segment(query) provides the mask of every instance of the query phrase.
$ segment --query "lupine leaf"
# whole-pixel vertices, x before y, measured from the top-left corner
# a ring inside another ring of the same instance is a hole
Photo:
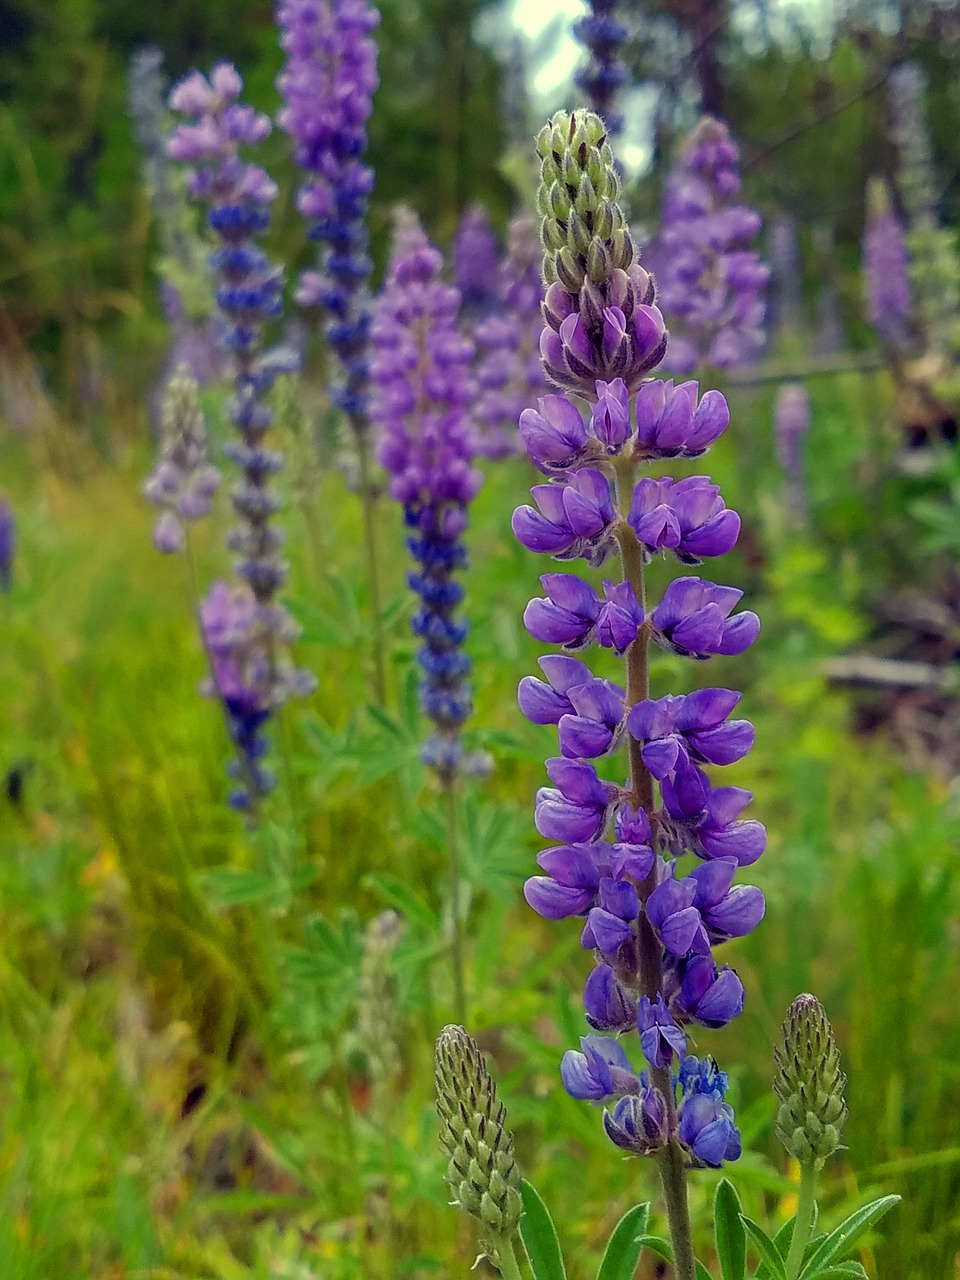
[[[714,1219],[716,1248],[723,1280],[744,1280],[746,1264],[746,1234],[741,1218],[741,1206],[738,1194],[728,1179],[724,1178],[718,1183],[714,1206]]]
[[[745,1215],[740,1215],[743,1225],[752,1242],[775,1280],[786,1280],[786,1273],[783,1261],[773,1241],[759,1225]]]
[[[850,1278],[850,1280],[867,1280],[867,1274],[862,1264],[856,1261],[850,1260],[845,1262],[835,1263],[816,1273],[816,1280],[841,1280],[841,1278]]]
[[[643,1203],[632,1208],[621,1218],[611,1235],[596,1280],[632,1280],[642,1247],[640,1242],[646,1229],[649,1213],[649,1203]]]
[[[520,1221],[520,1234],[535,1280],[567,1280],[559,1242],[549,1210],[531,1183],[523,1178],[520,1185],[524,1211]]]
[[[371,889],[384,901],[398,910],[410,921],[418,924],[430,933],[435,933],[439,928],[438,918],[430,906],[399,877],[385,872],[365,874],[362,881],[363,887]]]
[[[829,1263],[849,1250],[866,1231],[900,1201],[901,1196],[891,1195],[874,1201],[855,1211],[827,1236],[810,1259],[801,1274],[801,1280],[812,1280]]]
[[[673,1265],[673,1251],[671,1243],[666,1238],[649,1235],[644,1235],[636,1242],[641,1246],[649,1249],[659,1257]],[[713,1280],[711,1274],[699,1260],[695,1260],[697,1280]]]

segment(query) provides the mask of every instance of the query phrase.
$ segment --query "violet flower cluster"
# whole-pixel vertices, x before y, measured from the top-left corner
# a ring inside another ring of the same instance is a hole
[[[243,161],[239,148],[257,145],[272,129],[268,117],[239,102],[243,82],[231,64],[215,65],[209,80],[195,70],[171,92],[170,106],[192,119],[176,128],[168,144],[169,155],[192,166],[187,187],[193,198],[209,207],[208,222],[219,244],[210,261],[217,279],[217,303],[223,323],[222,337],[232,357],[233,391],[227,413],[240,438],[224,450],[239,466],[242,474],[230,497],[239,522],[230,535],[229,545],[238,555],[237,572],[249,591],[250,608],[256,610],[256,625],[251,629],[263,651],[263,664],[237,663],[237,670],[257,670],[257,684],[250,693],[270,711],[292,692],[303,692],[313,684],[309,677],[293,669],[281,655],[295,631],[291,618],[274,598],[287,573],[279,550],[283,538],[271,520],[280,503],[268,485],[271,476],[282,466],[282,456],[266,446],[265,438],[274,419],[266,398],[278,375],[298,368],[297,354],[281,349],[262,352],[263,325],[279,316],[282,309],[282,272],[271,264],[255,239],[266,229],[277,188],[260,166]],[[262,751],[258,736],[262,721],[248,734],[234,735],[246,782],[231,797],[238,808],[254,804],[260,780],[267,777],[253,768]],[[208,651],[215,650],[211,635],[206,634]]]
[[[583,374],[575,389],[589,404],[589,416],[567,395],[547,395],[520,416],[520,430],[530,458],[549,480],[532,490],[536,506],[521,506],[512,517],[516,536],[528,549],[597,566],[618,554],[623,572],[603,580],[601,591],[581,576],[557,571],[541,577],[545,595],[529,602],[523,621],[534,638],[562,650],[539,660],[544,679],[525,677],[518,688],[519,705],[529,721],[557,726],[559,754],[546,762],[551,784],[537,792],[535,826],[550,844],[537,857],[542,872],[524,886],[528,903],[546,919],[580,918],[582,945],[596,957],[584,994],[587,1021],[597,1033],[638,1032],[647,1071],[635,1072],[618,1038],[592,1034],[563,1059],[562,1080],[573,1097],[613,1103],[603,1121],[615,1144],[638,1155],[679,1147],[685,1160],[713,1166],[739,1155],[740,1140],[725,1096],[727,1080],[712,1061],[686,1055],[688,1026],[722,1027],[741,1012],[745,992],[736,971],[716,960],[713,949],[752,930],[765,912],[760,889],[734,883],[737,868],[756,862],[766,845],[764,828],[741,816],[752,796],[740,787],[714,784],[708,770],[741,761],[753,745],[753,725],[734,716],[742,695],[720,686],[653,698],[648,687],[648,644],[694,659],[744,652],[759,635],[757,615],[733,611],[743,592],[687,573],[670,581],[656,602],[646,600],[644,566],[669,553],[687,567],[731,550],[741,524],[708,476],[636,478],[641,463],[700,457],[728,426],[727,403],[717,390],[698,397],[697,384],[641,380],[652,364],[649,345],[624,345],[611,377],[609,331],[628,334],[630,326],[589,301],[605,285],[627,293],[616,272],[641,279],[614,195],[617,177],[601,119],[591,113],[561,114],[539,136],[545,208],[566,211],[545,216],[542,239],[548,247],[573,226],[594,229],[576,260],[585,280],[578,292],[552,284],[544,313],[566,308],[577,329],[577,372],[592,357],[592,382]],[[594,643],[625,657],[626,685],[596,677],[576,654]],[[603,779],[594,762],[626,745],[631,769],[624,784]],[[662,322],[651,299],[643,303],[643,333],[662,332]],[[621,265],[598,282],[596,275],[616,254]],[[548,340],[544,356],[556,366],[561,352]]]
[[[750,244],[761,228],[760,215],[736,200],[739,191],[738,150],[723,122],[705,116],[693,131],[678,164],[667,181],[662,208],[662,226],[654,254],[659,304],[670,328],[670,343],[664,365],[674,372],[685,373],[705,364],[720,368],[745,365],[757,356],[764,342],[764,289],[769,273]]]
[[[198,385],[185,364],[178,368],[169,383],[163,400],[161,457],[147,481],[144,491],[148,499],[163,510],[154,527],[154,544],[159,551],[170,554],[183,551],[186,547],[185,523],[203,518],[209,513],[214,495],[220,483],[220,472],[209,463],[205,423],[199,404]]]
[[[894,348],[908,345],[912,336],[912,301],[909,274],[909,258],[903,226],[893,207],[889,191],[881,180],[873,179],[868,187],[867,202],[867,219],[863,242],[863,260],[866,288],[867,318],[881,340]]]
[[[510,223],[506,254],[494,277],[496,289],[492,311],[477,323],[473,331],[477,349],[475,374],[478,392],[472,413],[479,454],[496,460],[523,451],[516,427],[521,412],[534,398],[548,390],[538,349],[543,326],[541,311],[543,292],[540,270],[541,247],[533,221],[519,216]]]
[[[460,730],[472,707],[467,679],[471,663],[462,648],[468,626],[457,613],[464,592],[454,575],[467,563],[462,537],[467,525],[467,506],[479,488],[482,477],[472,466],[474,448],[468,410],[473,390],[469,371],[474,349],[458,328],[459,291],[441,280],[443,258],[413,220],[397,229],[387,280],[375,305],[371,330],[371,418],[382,431],[377,457],[390,476],[389,493],[402,504],[409,535],[406,543],[418,566],[408,580],[421,601],[411,625],[421,644],[416,657],[422,672],[421,707],[435,727],[422,755],[444,784],[451,783],[464,763]]]
[[[453,241],[453,281],[460,293],[462,314],[472,320],[482,318],[498,305],[497,278],[500,267],[499,247],[488,213],[481,205],[473,205],[465,210],[458,224]]]
[[[617,92],[629,78],[627,68],[618,59],[618,53],[628,35],[628,29],[616,16],[617,0],[589,0],[590,13],[578,19],[574,25],[574,35],[587,49],[589,56],[588,64],[575,75],[575,83],[586,95],[592,110],[603,118],[609,135],[615,136],[622,131],[624,120],[622,115],[614,109]]]
[[[373,265],[367,251],[366,211],[375,176],[362,159],[367,143],[367,125],[378,80],[376,45],[370,34],[380,22],[378,11],[364,0],[282,0],[276,13],[287,61],[277,83],[286,105],[279,115],[280,126],[294,139],[296,163],[310,176],[298,194],[298,209],[312,223],[310,235],[323,246],[322,270],[303,272],[297,297],[302,306],[322,306],[329,317],[327,336],[337,356],[344,380],[333,391],[334,402],[348,415],[354,431],[365,432],[368,395],[368,335],[370,319],[364,288]]]

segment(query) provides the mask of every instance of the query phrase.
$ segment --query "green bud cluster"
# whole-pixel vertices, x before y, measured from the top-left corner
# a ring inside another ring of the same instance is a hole
[[[558,281],[567,292],[577,295],[587,278],[600,285],[606,282],[614,269],[627,270],[635,260],[635,250],[619,203],[620,183],[602,119],[593,112],[557,112],[537,137],[537,152],[541,159],[541,178],[537,206],[542,217],[541,236],[544,250],[543,277],[547,286]]]
[[[780,1103],[776,1119],[777,1134],[787,1151],[803,1164],[821,1163],[839,1148],[841,1129],[847,1117],[847,1106],[842,1093],[847,1079],[840,1067],[840,1057],[832,1029],[822,1006],[815,996],[805,993],[797,997],[789,1008],[782,1027],[782,1042],[775,1055],[778,1070],[774,1082],[774,1091]]]
[[[455,1203],[479,1220],[484,1228],[484,1249],[496,1266],[501,1250],[507,1248],[521,1217],[520,1176],[514,1157],[513,1138],[506,1125],[506,1111],[497,1098],[495,1085],[488,1072],[477,1043],[461,1026],[452,1025],[444,1027],[436,1044],[435,1075],[441,1146],[449,1161],[445,1177]]]

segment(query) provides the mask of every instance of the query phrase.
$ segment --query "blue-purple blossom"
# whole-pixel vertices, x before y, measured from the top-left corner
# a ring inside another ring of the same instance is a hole
[[[627,28],[616,16],[617,0],[589,0],[590,13],[576,20],[573,30],[575,37],[586,47],[589,57],[587,64],[575,74],[575,83],[586,95],[590,108],[602,118],[610,135],[615,136],[623,130],[623,115],[614,109],[617,92],[628,80],[628,71],[617,55],[628,34]]]
[[[546,919],[580,918],[580,945],[593,952],[596,964],[584,987],[585,1018],[595,1032],[637,1033],[650,1071],[636,1074],[619,1039],[591,1034],[563,1058],[561,1077],[571,1096],[594,1101],[618,1099],[602,1120],[610,1140],[632,1155],[652,1154],[668,1143],[682,1149],[684,1161],[715,1167],[739,1154],[739,1139],[725,1095],[726,1079],[711,1063],[685,1057],[688,1024],[719,1028],[741,1013],[745,990],[735,970],[715,960],[714,948],[750,932],[764,915],[761,890],[734,883],[737,870],[758,859],[766,844],[762,824],[741,818],[751,793],[713,784],[703,769],[737,763],[751,750],[755,733],[749,721],[731,718],[742,697],[736,690],[710,686],[685,695],[646,696],[636,674],[651,640],[674,654],[699,660],[743,652],[758,637],[759,621],[752,612],[732,613],[743,592],[691,576],[675,579],[649,604],[643,569],[667,550],[687,565],[732,549],[741,523],[708,476],[635,478],[639,464],[671,457],[699,457],[727,428],[730,413],[719,391],[699,396],[696,382],[642,381],[663,355],[662,324],[615,198],[618,187],[599,120],[559,114],[539,137],[545,278],[552,281],[544,302],[543,367],[557,386],[587,402],[587,413],[566,393],[543,396],[520,415],[520,434],[531,458],[551,482],[533,486],[534,502],[514,512],[513,529],[525,547],[561,559],[578,557],[594,568],[619,551],[624,576],[596,585],[570,573],[546,573],[540,579],[545,594],[528,603],[523,622],[533,638],[579,654],[595,643],[627,658],[627,686],[595,677],[582,658],[555,653],[539,660],[546,680],[526,676],[517,690],[522,711],[534,724],[556,725],[560,753],[545,764],[552,785],[537,792],[534,823],[554,845],[537,855],[540,872],[523,886],[528,904]],[[690,172],[706,172],[727,212],[713,222],[714,253],[753,216],[728,204],[738,184],[725,134],[712,140],[703,130]],[[623,784],[601,778],[591,761],[614,750],[628,737],[631,771]],[[737,249],[726,261],[745,293],[750,255]],[[690,853],[696,861],[686,874],[682,861]]]
[[[12,508],[4,499],[0,498],[0,590],[8,593],[12,584],[12,572],[16,541],[15,524]]]
[[[884,188],[876,186],[871,189],[871,200],[863,242],[863,260],[867,300],[867,318],[879,337],[885,342],[895,346],[908,342],[912,333],[912,300],[909,273],[909,260],[903,227]]]
[[[769,273],[749,244],[760,231],[761,220],[755,211],[736,201],[740,186],[737,148],[724,123],[706,116],[696,126],[677,165],[667,181],[662,210],[662,226],[655,253],[658,302],[671,331],[664,364],[673,371],[688,372],[702,363],[720,368],[746,364],[756,357],[763,344],[764,307],[763,292]]]
[[[500,265],[498,244],[486,208],[475,204],[462,213],[454,236],[453,249],[453,280],[461,296],[464,313],[471,317],[483,316],[497,304],[496,282]]]
[[[472,390],[469,369],[474,349],[458,330],[459,291],[441,281],[442,257],[414,222],[400,227],[383,292],[376,304],[371,331],[372,418],[382,432],[377,456],[389,475],[389,493],[403,505],[410,550],[419,566],[408,580],[422,602],[411,623],[422,643],[416,657],[423,673],[420,692],[422,708],[436,728],[422,756],[448,782],[464,763],[459,732],[472,707],[466,678],[471,665],[462,647],[467,627],[456,614],[464,592],[453,575],[467,563],[462,536],[467,524],[467,508],[482,480],[472,465],[474,448],[467,410]]]
[[[774,435],[778,460],[789,482],[802,490],[803,473],[802,446],[810,426],[811,414],[809,397],[803,385],[798,383],[788,383],[779,388],[774,409]]]

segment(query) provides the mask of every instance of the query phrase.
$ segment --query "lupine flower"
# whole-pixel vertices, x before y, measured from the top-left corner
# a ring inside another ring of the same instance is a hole
[[[517,419],[532,399],[547,390],[538,348],[543,327],[541,312],[543,293],[540,265],[540,244],[533,221],[519,216],[512,221],[508,230],[507,252],[499,268],[495,309],[476,325],[473,334],[477,347],[476,378],[478,392],[473,417],[480,454],[495,459],[521,452],[522,446],[517,434]]]
[[[552,380],[589,402],[588,417],[567,394],[543,396],[519,418],[529,455],[552,482],[533,487],[535,503],[514,512],[514,531],[527,548],[594,566],[620,549],[625,577],[603,581],[603,595],[587,579],[568,573],[543,574],[544,595],[528,603],[523,622],[534,638],[581,654],[594,642],[627,656],[628,685],[597,679],[579,656],[551,655],[539,660],[546,681],[526,676],[518,690],[520,706],[531,722],[557,726],[561,754],[545,764],[551,783],[536,794],[537,831],[556,844],[537,855],[541,874],[528,879],[523,892],[532,908],[547,919],[581,918],[581,943],[598,961],[583,991],[587,1022],[597,1032],[637,1032],[650,1071],[636,1074],[620,1041],[592,1034],[564,1058],[561,1075],[572,1096],[597,1101],[619,1099],[603,1120],[612,1142],[633,1154],[654,1154],[667,1144],[678,1144],[687,1163],[715,1166],[740,1154],[740,1139],[725,1097],[726,1079],[711,1063],[686,1056],[686,1024],[722,1027],[743,1008],[744,988],[734,970],[715,961],[713,948],[750,932],[764,915],[760,889],[734,883],[737,870],[759,858],[766,842],[762,825],[740,817],[751,795],[738,787],[715,787],[704,770],[740,761],[753,745],[753,725],[731,717],[742,695],[712,686],[681,696],[650,697],[636,682],[634,653],[652,640],[675,654],[697,659],[743,652],[757,637],[760,623],[753,613],[731,614],[743,593],[692,576],[676,579],[644,608],[643,565],[668,550],[685,564],[726,553],[737,540],[741,523],[708,477],[635,479],[639,464],[664,457],[699,457],[729,424],[727,404],[717,391],[697,399],[697,384],[642,380],[663,353],[663,342],[646,344],[642,333],[664,332],[615,198],[616,179],[600,121],[588,113],[572,118],[560,113],[541,134],[543,238],[550,289],[543,308],[549,326],[541,352]],[[631,774],[623,785],[600,778],[591,760],[615,750],[625,737],[630,743]],[[609,289],[628,304],[612,316]],[[686,873],[681,863],[688,853],[698,860]]]
[[[294,624],[274,598],[286,575],[286,567],[278,552],[282,539],[271,519],[279,504],[269,487],[269,478],[282,466],[282,456],[266,447],[265,438],[274,416],[264,399],[279,375],[299,367],[297,354],[283,349],[262,352],[262,327],[281,313],[282,273],[269,262],[254,238],[266,229],[277,188],[263,169],[242,159],[239,148],[256,145],[270,133],[270,119],[239,102],[243,83],[232,64],[219,63],[208,80],[196,70],[180,81],[171,94],[170,107],[193,119],[177,128],[168,142],[169,155],[192,166],[187,185],[193,198],[209,207],[208,223],[221,245],[210,259],[217,277],[217,302],[223,322],[223,339],[233,358],[233,394],[226,410],[240,438],[224,450],[240,466],[242,476],[230,495],[239,520],[228,542],[237,555],[237,575],[249,586],[259,614],[250,629],[260,645],[267,672],[265,688],[257,687],[264,718],[292,692],[305,692],[313,681],[281,659],[281,651],[295,633]],[[251,768],[243,770],[247,783],[266,784],[267,772]],[[240,805],[251,805],[257,798],[239,788],[233,799]],[[246,750],[235,732],[241,757]]]
[[[809,430],[811,415],[809,397],[803,385],[798,383],[787,383],[779,389],[774,408],[774,433],[778,460],[788,480],[802,487],[802,444]]]
[[[775,321],[777,327],[793,332],[799,329],[802,320],[803,298],[803,262],[798,239],[796,218],[786,213],[778,213],[773,218],[769,226],[768,245],[772,282],[771,321]]]
[[[322,269],[301,274],[297,298],[302,306],[322,306],[329,317],[327,336],[337,356],[344,380],[332,390],[335,402],[349,417],[354,430],[362,432],[367,427],[369,314],[363,290],[373,264],[367,253],[366,210],[375,175],[363,161],[373,94],[378,84],[376,45],[370,34],[379,23],[379,13],[364,0],[281,0],[276,14],[287,62],[277,81],[286,105],[279,115],[280,126],[294,139],[296,163],[310,176],[298,193],[298,209],[311,223],[310,237],[323,244]]]
[[[705,116],[695,128],[677,165],[666,184],[662,213],[662,227],[655,253],[659,304],[670,327],[670,341],[664,363],[671,369],[685,373],[704,363],[720,368],[749,364],[763,346],[764,301],[763,292],[769,273],[749,244],[760,230],[760,215],[735,199],[739,191],[738,150],[723,122]]]
[[[863,245],[863,257],[867,294],[867,318],[881,339],[895,347],[908,343],[911,336],[912,303],[909,276],[909,262],[903,227],[892,206],[889,193],[881,182],[871,183],[868,195],[868,213]]]
[[[460,293],[464,313],[472,317],[483,316],[495,306],[497,301],[496,283],[500,265],[498,244],[486,209],[479,205],[473,205],[464,212],[456,229],[453,246],[453,281]]]
[[[186,544],[183,522],[199,519],[207,515],[220,480],[220,472],[209,464],[205,425],[198,397],[198,385],[185,366],[181,366],[169,383],[163,403],[163,430],[161,458],[148,480],[144,491],[149,500],[164,509],[154,528],[154,542],[158,550],[168,553],[182,551]]]
[[[12,581],[12,569],[16,542],[15,525],[12,507],[0,497],[0,590],[7,593],[11,589]]]
[[[474,451],[467,409],[472,391],[469,370],[473,349],[457,328],[459,292],[441,280],[442,258],[415,223],[407,223],[395,244],[387,280],[376,306],[371,331],[373,400],[370,415],[383,431],[377,457],[390,476],[389,491],[402,504],[409,532],[408,547],[420,566],[408,581],[423,602],[411,625],[423,643],[416,656],[422,670],[421,705],[436,727],[422,757],[448,782],[464,764],[459,732],[472,707],[466,679],[471,664],[462,647],[467,625],[455,616],[464,592],[452,575],[467,562],[462,538],[467,522],[467,507],[481,484],[481,474],[471,466]]]
[[[617,92],[628,79],[627,68],[617,60],[617,55],[628,34],[627,27],[616,18],[617,0],[589,0],[590,13],[578,19],[574,24],[574,35],[588,49],[589,61],[575,76],[575,84],[585,93],[591,109],[602,118],[610,135],[615,136],[623,130],[623,115],[613,109]]]

